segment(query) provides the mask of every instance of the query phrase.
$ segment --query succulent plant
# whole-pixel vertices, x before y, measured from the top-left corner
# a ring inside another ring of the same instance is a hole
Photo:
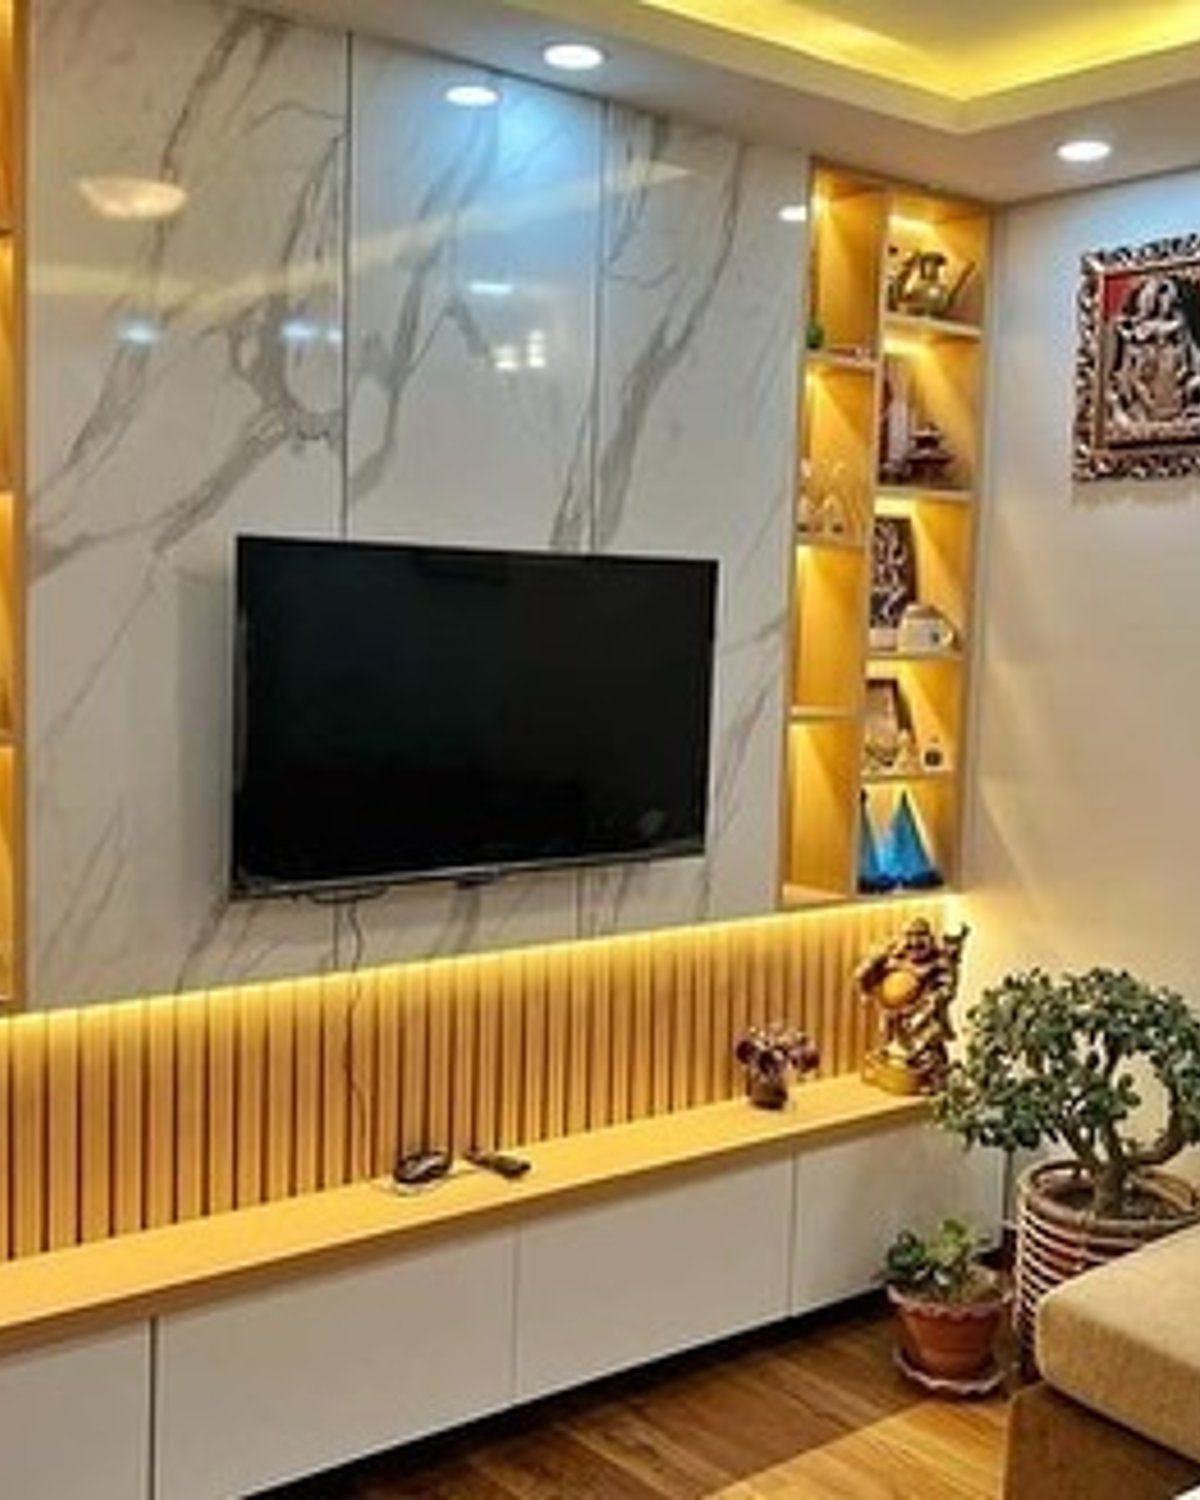
[[[907,1295],[938,1302],[969,1302],[993,1291],[994,1279],[979,1262],[981,1244],[977,1235],[961,1220],[947,1218],[926,1238],[909,1229],[904,1230],[891,1245],[886,1256],[884,1274],[886,1283]]]
[[[934,1109],[940,1123],[972,1145],[996,1146],[1008,1151],[1036,1148],[1047,1142],[1067,1147],[1092,1188],[1092,1211],[1104,1217],[1138,1216],[1136,1188],[1139,1174],[1166,1164],[1187,1145],[1200,1142],[1200,1019],[1177,993],[1147,985],[1126,972],[1099,968],[1055,979],[1037,969],[1008,976],[968,1013],[965,1055],[951,1066]],[[1146,1143],[1133,1136],[1130,1123],[1148,1102],[1145,1083],[1156,1083],[1161,1127],[1156,1137]]]

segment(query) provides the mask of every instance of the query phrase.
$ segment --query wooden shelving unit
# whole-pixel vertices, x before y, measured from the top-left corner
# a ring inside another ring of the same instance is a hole
[[[809,216],[813,231],[808,349],[798,423],[798,478],[793,640],[781,905],[791,908],[879,896],[857,886],[864,817],[883,842],[902,796],[906,798],[931,859],[949,887],[959,882],[967,677],[972,629],[977,496],[980,477],[989,219],[983,207],[827,165],[815,171]],[[954,645],[938,650],[873,650],[869,625],[873,528],[884,517],[905,517],[914,540],[918,602],[936,610],[954,628]],[[895,682],[916,757],[897,768],[865,763],[869,681]],[[943,316],[933,316],[896,295],[899,269],[915,255],[942,257],[942,279],[956,291]],[[914,430],[933,426],[947,458],[928,468],[904,463]],[[941,763],[925,765],[921,752],[937,741]]]
[[[18,24],[14,0],[0,0],[0,307],[0,1010],[16,1004],[23,989],[24,954],[22,945],[24,724],[23,688],[24,506],[22,420],[22,298],[23,281],[22,190]]]

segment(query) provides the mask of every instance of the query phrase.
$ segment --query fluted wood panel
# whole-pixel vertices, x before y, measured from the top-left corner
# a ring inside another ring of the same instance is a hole
[[[782,1019],[806,1027],[820,1043],[827,1076],[858,1069],[868,1030],[850,978],[863,951],[918,913],[939,919],[940,903],[903,901],[414,964],[15,1018],[0,1023],[0,1117],[7,1184],[0,1196],[0,1256],[10,1258],[307,1192],[387,1170],[399,1149],[512,1145],[730,1098],[741,1086],[731,1044],[746,1025]]]

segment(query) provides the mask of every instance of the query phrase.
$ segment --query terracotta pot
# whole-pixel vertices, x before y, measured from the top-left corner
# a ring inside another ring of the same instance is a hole
[[[1021,1177],[1017,1194],[1016,1327],[1024,1363],[1032,1365],[1036,1306],[1045,1293],[1089,1268],[1107,1263],[1179,1229],[1200,1222],[1200,1200],[1190,1184],[1164,1173],[1141,1174],[1138,1186],[1162,1206],[1161,1216],[1138,1218],[1102,1218],[1072,1199],[1086,1201],[1089,1190],[1086,1178],[1075,1162],[1052,1162],[1033,1166]]]
[[[888,1294],[899,1315],[902,1351],[908,1362],[930,1376],[949,1381],[967,1381],[981,1376],[992,1365],[994,1344],[1004,1312],[1011,1300],[1011,1294],[996,1281],[994,1296],[983,1300],[960,1303],[949,1303],[908,1294],[895,1287],[888,1287]]]

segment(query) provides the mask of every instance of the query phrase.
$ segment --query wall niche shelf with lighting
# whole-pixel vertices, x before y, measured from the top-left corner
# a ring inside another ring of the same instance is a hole
[[[987,343],[985,321],[990,221],[982,206],[824,164],[815,169],[809,217],[812,233],[806,357],[797,432],[797,512],[781,905],[792,907],[905,893],[905,884],[881,891],[863,875],[873,860],[928,889],[959,884],[968,663],[972,637],[977,498],[982,456],[982,391]],[[884,541],[900,537],[907,566],[894,575],[899,597],[918,608],[902,631],[886,618]],[[940,638],[919,634],[921,615]]]

